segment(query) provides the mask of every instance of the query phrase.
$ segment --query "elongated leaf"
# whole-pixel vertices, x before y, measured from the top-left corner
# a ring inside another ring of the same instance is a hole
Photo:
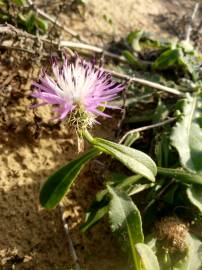
[[[172,178],[174,178],[179,181],[185,183],[194,184],[198,184],[202,185],[202,175],[200,175],[192,173],[179,169],[174,169],[158,167],[158,174],[161,175],[168,176]]]
[[[83,233],[90,229],[91,228],[101,220],[108,212],[108,205],[104,206],[101,206],[97,205],[97,208],[91,209],[90,212],[87,213],[85,223],[81,225],[81,230]]]
[[[187,247],[186,254],[183,259],[180,260],[173,266],[173,270],[200,270],[202,266],[202,243],[200,240],[193,236],[189,234],[188,233],[186,239]]]
[[[178,63],[178,61],[181,55],[181,50],[177,49],[170,49],[168,50],[167,50],[158,57],[152,65],[153,69],[160,70],[165,70],[173,66]]]
[[[187,195],[191,203],[196,206],[201,213],[202,215],[202,186],[197,185],[193,185],[187,189]]]
[[[138,175],[132,175],[134,176],[127,177],[121,181],[116,185],[116,189],[120,190],[127,189],[132,186],[141,179],[142,179],[142,176]]]
[[[140,256],[142,264],[144,270],[160,270],[159,264],[156,256],[153,252],[151,248],[148,245],[141,243],[135,245],[138,255]]]
[[[83,225],[82,223],[81,230],[83,232],[85,232],[97,223],[100,219],[104,217],[104,215],[108,213],[109,205],[109,196],[107,196],[108,192],[106,189],[97,194],[96,198],[93,202],[91,206],[88,210],[86,214],[85,221]]]
[[[129,196],[132,196],[142,191],[150,188],[154,186],[156,184],[152,183],[148,183],[150,184],[138,184],[134,185],[131,189],[130,188],[128,192],[127,192]]]
[[[169,110],[165,104],[163,103],[161,99],[159,99],[157,106],[152,116],[153,119],[152,119],[154,123],[157,123],[164,120],[168,117],[169,111]]]
[[[136,56],[135,58],[135,54],[134,56],[130,51],[126,50],[125,49],[122,53],[123,55],[131,66],[134,68],[138,68],[143,70],[147,67],[141,63],[137,58]]]
[[[157,141],[155,146],[156,162],[158,166],[163,166],[168,167],[169,162],[170,146],[170,139],[167,133],[166,132],[164,133],[160,133],[156,135],[156,141]]]
[[[139,43],[141,38],[143,37],[144,33],[142,30],[138,30],[136,31],[130,32],[128,36],[127,37],[127,41],[130,46],[136,51],[141,51],[141,48],[140,43]]]
[[[93,226],[98,222],[108,213],[110,200],[109,199],[108,189],[104,189],[96,195],[96,199],[93,202],[91,206],[87,211],[84,224],[81,227],[81,231],[84,232],[91,228]],[[136,175],[129,177],[117,175],[116,177],[113,173],[113,178],[117,177],[119,179],[113,179],[113,182],[111,178],[110,184],[114,185],[117,190],[124,190],[131,186],[143,177]]]
[[[125,140],[124,143],[124,145],[130,147],[134,142],[140,138],[140,133],[138,132],[130,134],[129,134]]]
[[[179,154],[181,163],[183,167],[190,171],[202,173],[202,130],[200,126],[201,116],[202,108],[201,110],[202,98],[197,97],[186,96],[188,97],[184,100],[183,109],[183,115],[176,125],[173,129],[172,133],[171,138],[172,145],[176,148]]]
[[[35,23],[36,27],[40,30],[41,30],[42,33],[45,33],[48,29],[48,25],[47,21],[41,18],[36,18]]]
[[[95,149],[91,149],[91,150],[82,156],[74,160],[73,160],[63,167],[61,168],[48,178],[44,185],[43,186],[40,193],[40,202],[43,207],[50,209],[55,207],[60,201],[68,191],[81,170],[88,161],[96,156],[100,154],[100,152]]]
[[[142,152],[126,146],[122,145],[109,141],[100,138],[96,138],[93,142],[94,146],[104,152],[111,155],[112,156],[121,162],[133,172],[139,174],[152,181],[155,181],[155,176],[157,172],[156,166],[154,162],[149,156]]]
[[[121,236],[122,235],[127,236],[129,241],[133,262],[135,267],[141,264],[137,254],[135,247],[135,244],[144,242],[144,237],[142,229],[142,224],[141,217],[139,211],[136,206],[131,199],[126,193],[120,192],[115,191],[114,189],[108,186],[109,194],[110,192],[111,198],[109,212],[109,217],[112,230],[119,232]]]

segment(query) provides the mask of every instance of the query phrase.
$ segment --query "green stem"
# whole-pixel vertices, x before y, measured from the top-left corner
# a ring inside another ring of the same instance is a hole
[[[159,175],[168,176],[174,178],[179,181],[181,180],[182,182],[192,184],[201,184],[202,186],[202,175],[191,173],[180,169],[176,169],[166,168],[158,167],[157,170]]]
[[[122,182],[116,185],[116,188],[123,189],[125,187],[129,186],[133,184],[142,178],[144,178],[140,175],[135,175],[128,177]]]
[[[94,144],[94,139],[90,133],[89,133],[87,129],[86,129],[82,131],[82,133],[84,137],[90,144]]]

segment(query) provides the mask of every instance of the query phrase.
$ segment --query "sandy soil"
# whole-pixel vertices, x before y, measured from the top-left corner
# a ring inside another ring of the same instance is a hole
[[[73,268],[72,261],[68,248],[68,244],[61,220],[60,210],[47,211],[39,207],[38,198],[40,187],[48,175],[65,163],[75,157],[77,146],[64,124],[54,125],[49,122],[50,112],[47,108],[40,108],[35,111],[27,109],[31,102],[29,95],[31,79],[37,76],[38,69],[20,68],[6,52],[1,57],[2,63],[0,67],[0,86],[1,90],[0,103],[0,153],[0,211],[1,215],[0,228],[0,262],[3,270],[15,269],[20,270],[65,270]],[[90,41],[97,44],[107,43],[114,38],[117,39],[134,29],[140,28],[166,36],[172,34],[169,19],[175,20],[187,12],[192,5],[190,1],[144,0],[90,0],[82,23],[80,17],[75,15],[65,21],[67,25],[82,33]],[[86,270],[125,270],[125,261],[113,235],[111,233],[105,220],[94,227],[91,231],[84,235],[79,232],[79,226],[82,222],[86,210],[97,191],[101,189],[103,179],[100,179],[97,165],[93,161],[79,177],[70,195],[66,201],[66,207],[71,234],[81,265]],[[113,140],[117,121],[112,122],[105,120],[102,126],[96,129],[95,133]],[[103,15],[111,20],[111,24],[104,19]],[[63,21],[66,15],[61,15]]]

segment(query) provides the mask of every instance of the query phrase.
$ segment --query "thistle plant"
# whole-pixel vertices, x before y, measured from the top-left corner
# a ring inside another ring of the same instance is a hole
[[[105,108],[114,109],[121,109],[107,104],[112,100],[116,99],[119,93],[124,90],[124,85],[113,80],[111,75],[103,70],[103,68],[95,66],[93,63],[86,61],[77,56],[72,61],[65,57],[61,66],[55,58],[52,62],[52,69],[54,78],[43,71],[39,77],[39,81],[33,83],[35,90],[31,96],[42,101],[32,106],[36,107],[50,105],[53,107],[54,115],[53,119],[66,121],[68,126],[76,131],[76,135],[85,139],[92,145],[92,148],[87,152],[73,160],[48,177],[40,192],[40,202],[42,206],[48,209],[54,208],[68,192],[71,186],[81,170],[88,161],[103,153],[107,154],[115,158],[126,166],[130,170],[137,175],[134,177],[143,177],[151,181],[155,181],[155,176],[157,172],[156,166],[152,159],[144,153],[124,145],[119,144],[100,138],[94,138],[89,132],[95,124],[100,124],[98,117],[112,117],[105,112]],[[140,219],[140,215],[137,208],[132,207],[132,215],[139,225]],[[134,265],[140,265],[133,247],[131,250],[134,261]],[[137,243],[142,242],[143,240],[142,232],[140,232]],[[114,194],[113,188],[108,187],[109,194]],[[133,235],[134,230],[130,231]],[[124,219],[123,224],[126,224]]]
[[[43,71],[40,76],[38,82],[33,83],[35,90],[31,96],[40,100],[34,107],[49,105],[54,109],[54,120],[64,121],[68,128],[74,129],[76,135],[89,143],[92,147],[48,177],[40,192],[40,202],[43,207],[51,209],[57,205],[69,191],[76,178],[87,162],[103,153],[111,156],[126,166],[132,172],[110,172],[106,174],[103,190],[99,191],[87,212],[81,231],[84,233],[100,221],[107,214],[112,231],[116,233],[123,248],[130,257],[134,270],[185,269],[201,269],[201,239],[190,230],[193,224],[196,228],[201,226],[202,161],[201,104],[201,88],[200,81],[195,79],[200,78],[199,61],[202,57],[194,51],[189,52],[178,42],[174,48],[172,43],[159,43],[154,40],[151,44],[160,52],[151,67],[155,70],[165,71],[172,67],[179,76],[178,70],[182,71],[184,83],[179,82],[175,77],[174,82],[183,93],[175,92],[178,96],[183,96],[170,111],[170,101],[166,102],[164,95],[162,101],[160,94],[158,104],[151,98],[151,104],[156,106],[156,110],[145,110],[143,116],[147,115],[147,120],[157,123],[140,128],[138,132],[152,128],[162,126],[154,134],[154,138],[146,136],[146,141],[149,145],[149,151],[155,157],[158,168],[158,177],[155,183],[157,171],[156,165],[150,157],[144,153],[128,146],[137,139],[137,133],[137,129],[131,130],[123,136],[119,144],[102,138],[93,137],[90,132],[95,125],[102,124],[100,117],[111,117],[105,109],[121,109],[108,104],[117,98],[120,92],[124,90],[124,85],[115,81],[104,69],[82,59],[78,56],[71,60],[66,57],[61,65],[55,58],[52,63],[52,76]],[[135,61],[131,62],[133,49],[125,55],[129,63],[134,65]],[[176,121],[176,125],[169,125],[170,121],[169,116],[174,115],[172,120]],[[142,115],[141,111],[134,116],[139,121]],[[132,197],[144,190],[143,196]],[[136,39],[136,33],[132,33],[131,39]],[[140,202],[142,212],[142,217],[138,208]],[[158,221],[154,221],[161,215],[165,216]],[[131,91],[137,95],[136,88]],[[131,121],[135,121],[132,114]],[[167,118],[164,122],[158,122]],[[149,89],[144,89],[145,93]],[[132,111],[137,112],[136,108]]]
[[[78,132],[82,132],[82,130],[90,128],[96,123],[98,123],[96,119],[98,116],[111,117],[99,109],[104,106],[106,108],[118,108],[109,105],[106,103],[116,98],[118,93],[123,90],[124,86],[113,81],[110,75],[100,68],[96,68],[92,63],[85,61],[78,57],[77,57],[71,62],[69,62],[66,56],[61,67],[59,65],[56,59],[53,59],[52,65],[52,69],[55,79],[52,78],[44,72],[41,75],[39,79],[39,83],[36,82],[32,84],[39,90],[31,95],[34,97],[41,99],[43,103],[36,105],[39,106],[49,104],[58,106],[53,110],[58,114],[54,117],[57,119],[63,120],[67,118],[68,124]]]

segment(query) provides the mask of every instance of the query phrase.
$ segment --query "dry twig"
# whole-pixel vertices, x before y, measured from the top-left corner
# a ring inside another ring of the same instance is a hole
[[[127,85],[122,93],[122,98],[123,102],[122,107],[122,115],[120,121],[118,123],[117,128],[117,132],[116,136],[119,137],[123,123],[125,119],[126,115],[126,95],[127,97],[126,93],[128,89],[128,88],[130,85],[130,81],[128,81]]]
[[[190,42],[191,33],[192,31],[192,27],[193,21],[194,21],[199,8],[199,3],[196,3],[194,7],[194,9],[192,15],[191,15],[189,23],[187,27],[186,32],[185,40],[186,42]]]
[[[133,76],[134,77],[132,77],[128,75],[124,74],[109,70],[105,69],[105,71],[111,73],[111,75],[115,77],[120,79],[124,79],[130,81],[132,84],[132,82],[140,84],[146,86],[163,91],[172,94],[183,97],[184,95],[185,94],[176,89],[162,85],[161,84],[150,81]]]
[[[67,238],[69,244],[69,248],[72,258],[74,262],[75,270],[81,270],[81,267],[80,267],[78,258],[75,250],[74,247],[69,231],[68,225],[66,219],[65,215],[65,211],[64,207],[62,203],[59,204],[62,217],[62,220],[65,232],[66,232]]]
[[[184,93],[183,93],[176,89],[162,85],[158,83],[153,82],[140,78],[138,78],[134,76],[132,77],[128,75],[120,73],[110,70],[104,69],[105,71],[110,73],[113,76],[119,79],[129,81],[132,83],[136,83],[156,89],[176,95],[180,97],[184,97]],[[7,24],[3,25],[0,25],[0,34],[5,34],[16,37],[23,37],[32,39],[37,41],[39,40],[42,42],[58,47],[58,43],[42,37],[38,37],[21,30],[14,27],[14,26]],[[83,48],[90,50],[93,49],[94,46],[79,43],[75,43],[66,41],[61,41],[60,43],[60,47],[65,47],[73,49],[74,48],[75,49],[79,47],[81,48],[83,44]]]
[[[150,125],[141,127],[139,128],[133,129],[124,134],[124,136],[122,136],[122,137],[119,141],[119,143],[123,143],[123,142],[127,137],[128,135],[133,134],[139,132],[140,132],[151,129],[166,125],[167,124],[172,122],[176,120],[176,118],[174,117],[172,118],[170,118],[164,121]]]
[[[105,49],[95,46],[87,44],[76,42],[61,40],[59,44],[60,48],[67,48],[79,50],[83,50],[92,52],[102,54],[107,57],[120,62],[127,63],[127,60],[123,57],[107,51]],[[0,25],[0,34],[5,34],[13,36],[23,37],[32,39],[37,40],[38,40],[39,37],[36,36],[28,33],[17,28],[9,24],[3,24],[5,25]],[[58,42],[54,41],[52,41],[43,37],[40,37],[40,40],[51,45],[51,44],[58,47]]]

